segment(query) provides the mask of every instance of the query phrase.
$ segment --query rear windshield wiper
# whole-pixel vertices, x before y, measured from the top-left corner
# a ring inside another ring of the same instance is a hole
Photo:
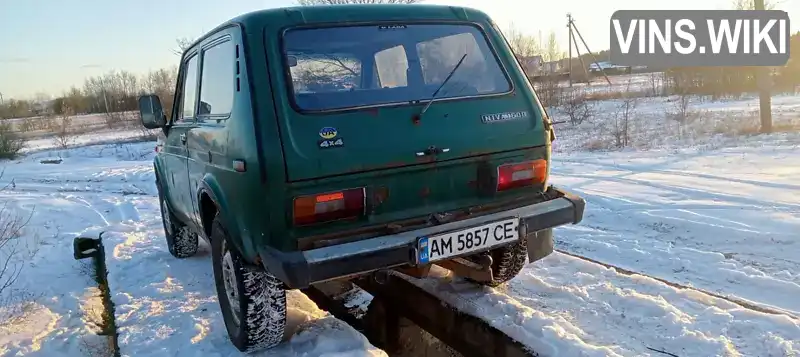
[[[460,67],[467,55],[467,53],[465,53],[443,81],[437,89],[432,95],[431,98],[426,105],[422,110],[417,118],[421,118],[421,117],[428,109],[433,102],[437,100],[436,96],[437,96],[439,92],[451,78],[457,69]]]

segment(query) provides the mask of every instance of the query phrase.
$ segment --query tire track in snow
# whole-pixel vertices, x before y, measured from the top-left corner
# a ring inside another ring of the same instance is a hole
[[[733,184],[725,184],[724,178],[713,175],[676,174],[668,170],[654,169],[675,162],[624,165],[568,159],[560,161],[573,164],[554,171],[553,175],[566,178],[568,182],[564,186],[584,196],[590,207],[581,226],[565,228],[566,238],[559,242],[571,255],[587,257],[599,262],[609,262],[648,277],[661,276],[660,280],[699,286],[707,293],[717,291],[714,296],[778,311],[787,312],[796,319],[800,316],[800,306],[796,297],[800,290],[800,277],[797,273],[800,263],[791,252],[799,242],[795,233],[800,225],[800,207],[797,192],[787,191],[788,186],[755,180],[728,180]],[[759,172],[777,172],[776,179],[783,179],[786,172],[768,165],[739,173],[758,177]],[[716,169],[714,163],[703,165],[710,158],[700,158],[700,162],[686,162],[691,167],[701,167],[713,173]],[[724,173],[731,170],[726,161],[719,167]],[[698,181],[690,182],[680,177],[696,177]],[[602,172],[604,167],[619,171]],[[771,197],[781,203],[768,202]],[[688,187],[696,183],[700,189]]]
[[[627,269],[608,263],[601,262],[590,258],[565,251],[556,248],[555,251],[572,257],[584,260],[591,263],[601,265],[607,268],[615,269],[618,273],[630,276],[637,275],[649,278],[679,289],[686,289],[696,291],[716,298],[725,300],[740,306],[743,308],[758,312],[776,315],[783,315],[800,322],[800,317],[793,313],[776,307],[765,306],[761,304],[744,299],[732,296],[727,296],[715,293],[699,288],[674,282],[661,278]]]
[[[555,253],[545,259],[528,266],[515,278],[500,287],[490,288],[478,286],[441,269],[431,269],[432,276],[426,279],[406,278],[464,312],[480,318],[544,356],[660,356],[650,348],[685,356],[795,356],[800,350],[796,342],[800,339],[800,324],[786,315],[772,315],[744,308],[737,304],[689,289],[681,289],[640,275],[626,275],[602,265],[559,253]]]
[[[554,176],[560,176],[585,179],[634,185],[635,186],[644,186],[656,189],[675,192],[693,197],[718,201],[730,202],[757,208],[765,208],[778,209],[791,212],[800,212],[800,205],[784,203],[769,202],[761,200],[731,194],[727,194],[700,189],[684,187],[671,186],[640,179],[625,178],[621,177],[570,173],[562,173],[554,172]],[[576,188],[593,183],[592,180],[578,184]],[[625,175],[634,175],[639,173],[633,172]]]
[[[81,204],[94,212],[102,219],[106,226],[110,226],[111,224],[104,213],[96,209],[94,205],[85,199],[74,195],[66,195],[64,198],[73,202]]]
[[[733,177],[725,177],[702,173],[682,171],[657,169],[652,168],[653,165],[647,165],[643,167],[639,167],[594,161],[567,159],[559,159],[556,161],[566,163],[596,166],[628,171],[632,174],[647,173],[654,173],[679,176],[732,182],[757,186],[781,189],[796,190],[800,190],[800,185],[786,184],[735,178]],[[556,169],[557,174],[563,174]],[[570,176],[568,173],[563,176]]]

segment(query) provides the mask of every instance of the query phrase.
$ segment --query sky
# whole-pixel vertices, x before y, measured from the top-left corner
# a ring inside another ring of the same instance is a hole
[[[176,65],[179,58],[171,52],[176,46],[176,38],[196,38],[225,21],[240,14],[260,9],[296,5],[294,0],[0,0],[0,93],[5,98],[28,99],[40,92],[58,96],[72,85],[82,86],[84,79],[113,70],[124,70],[139,74],[152,70]],[[563,49],[567,46],[566,14],[571,13],[579,30],[594,52],[609,48],[609,19],[615,10],[651,9],[655,10],[684,9],[700,10],[731,9],[732,0],[672,0],[666,1],[644,0],[560,0],[552,1],[516,0],[425,0],[424,3],[464,6],[480,9],[490,15],[501,28],[512,26],[521,31],[536,36],[540,32],[545,36],[554,30]],[[783,0],[777,7],[789,13],[793,33],[800,30],[800,0]]]

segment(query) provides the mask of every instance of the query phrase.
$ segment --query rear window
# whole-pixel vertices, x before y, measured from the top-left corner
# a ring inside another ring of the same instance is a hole
[[[422,101],[429,99],[465,54],[464,61],[437,95],[437,98],[448,98],[491,95],[509,92],[512,86],[482,32],[476,26],[455,24],[415,24],[411,25],[372,25],[295,29],[285,32],[283,44],[290,75],[294,100],[299,109],[306,111],[318,111]]]

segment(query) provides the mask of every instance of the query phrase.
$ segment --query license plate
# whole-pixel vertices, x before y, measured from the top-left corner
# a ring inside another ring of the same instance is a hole
[[[432,236],[423,236],[418,239],[418,262],[422,264],[450,258],[508,243],[519,240],[519,217],[507,219],[465,229]]]

